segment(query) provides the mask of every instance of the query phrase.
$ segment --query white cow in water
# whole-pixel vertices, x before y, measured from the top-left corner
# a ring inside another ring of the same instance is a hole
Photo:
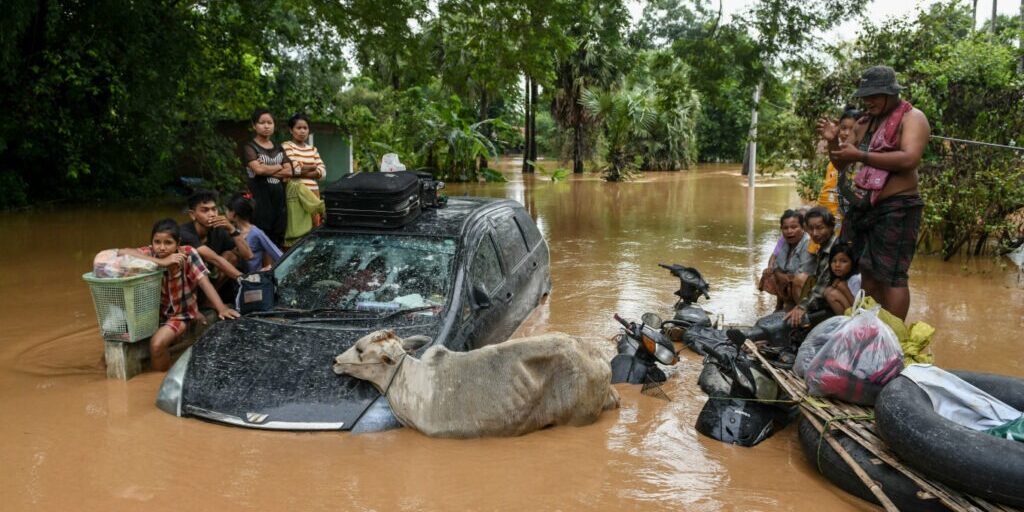
[[[420,431],[429,436],[463,438],[486,436],[516,436],[552,425],[585,425],[596,421],[603,410],[618,408],[619,394],[610,384],[610,366],[596,347],[568,335],[556,333],[512,340],[466,352],[453,352],[442,346],[430,347],[419,360],[409,354],[430,340],[422,335],[401,340],[392,330],[373,332],[358,340],[353,347],[336,357],[333,371],[369,381],[386,396],[396,417],[403,425]]]

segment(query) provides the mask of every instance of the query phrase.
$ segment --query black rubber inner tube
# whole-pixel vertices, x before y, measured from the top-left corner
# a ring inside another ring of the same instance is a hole
[[[923,498],[918,494],[919,488],[914,482],[897,470],[879,460],[865,448],[838,430],[832,429],[829,435],[837,440],[840,444],[869,476],[873,480],[879,484],[889,499],[902,511],[940,512],[948,510],[936,497]],[[881,504],[868,488],[825,439],[819,443],[820,435],[807,419],[802,417],[799,426],[799,441],[810,464],[835,485],[848,493],[875,504]]]
[[[916,470],[955,489],[993,501],[1024,508],[1024,443],[999,438],[961,426],[938,415],[926,393],[909,378],[901,376],[888,383],[881,393],[875,407],[878,433],[900,459]],[[956,375],[1014,408],[1024,411],[1024,379],[989,374],[955,371]]]

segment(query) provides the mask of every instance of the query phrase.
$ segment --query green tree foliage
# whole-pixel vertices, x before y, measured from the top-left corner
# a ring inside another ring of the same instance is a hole
[[[671,53],[663,51],[648,51],[640,54],[639,64],[631,75],[631,80],[651,93],[651,106],[656,116],[642,136],[635,137],[633,143],[642,161],[640,165],[641,170],[667,171],[685,169],[697,161],[697,121],[701,107],[700,96],[690,83],[690,71],[687,65],[673,58]]]

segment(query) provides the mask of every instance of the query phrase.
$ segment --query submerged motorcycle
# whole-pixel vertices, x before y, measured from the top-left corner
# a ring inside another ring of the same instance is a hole
[[[679,279],[679,289],[673,293],[679,298],[673,307],[674,315],[672,319],[661,323],[660,328],[674,341],[681,342],[686,330],[695,327],[714,327],[710,315],[697,302],[702,295],[706,299],[710,299],[709,291],[710,286],[697,269],[677,264],[658,264],[663,268],[669,270],[671,274]]]
[[[696,303],[701,296],[708,298],[709,285],[695,268],[678,265],[659,264],[680,279],[680,288],[674,293],[679,298],[674,307],[675,313],[672,319],[664,321],[655,313],[647,313],[642,316],[641,323],[628,322],[615,314],[615,318],[625,329],[619,336],[617,347],[618,354],[612,361],[612,383],[648,384],[664,382],[666,378],[664,372],[656,364],[673,365],[679,360],[673,341],[680,341],[687,330],[694,327],[712,327],[712,322],[708,313]]]
[[[658,367],[657,363],[669,366],[678,363],[678,356],[673,344],[661,331],[647,323],[648,315],[639,323],[626,321],[616,313],[614,317],[624,330],[617,343],[618,354],[611,360],[612,383],[644,384],[649,383],[663,383],[666,379],[665,373]],[[652,325],[660,325],[660,322]]]
[[[789,345],[798,334],[786,323],[775,318],[763,319],[750,328],[723,330],[721,319],[713,322],[711,314],[698,304],[699,297],[709,298],[710,286],[697,269],[677,264],[658,264],[680,280],[680,287],[674,294],[679,298],[673,307],[673,319],[662,321],[657,315],[650,313],[644,315],[644,326],[658,325],[665,338],[679,342],[704,357],[704,364],[697,383],[710,398],[697,417],[696,428],[702,434],[727,443],[745,446],[754,446],[785,426],[795,416],[796,408],[779,400],[784,397],[775,382],[757,359],[741,349],[746,339],[769,340],[772,345]]]

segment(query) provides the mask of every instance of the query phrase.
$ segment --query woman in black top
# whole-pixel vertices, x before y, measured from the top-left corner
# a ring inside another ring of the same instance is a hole
[[[278,245],[283,243],[287,221],[285,187],[282,180],[294,176],[295,168],[280,145],[270,139],[274,131],[274,119],[268,110],[260,108],[254,112],[251,119],[256,136],[244,144],[242,153],[248,177],[248,185],[255,203],[255,210],[252,222],[266,233],[268,237]]]

